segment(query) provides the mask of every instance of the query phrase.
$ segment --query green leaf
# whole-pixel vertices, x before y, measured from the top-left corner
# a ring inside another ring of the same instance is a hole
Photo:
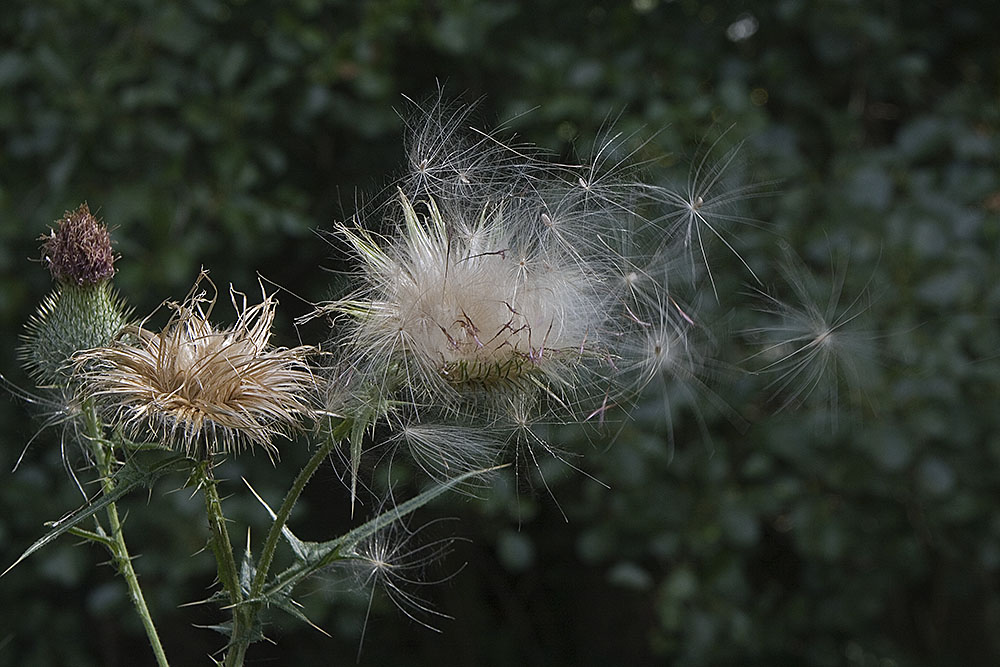
[[[47,524],[53,528],[23,552],[19,558],[0,575],[4,576],[32,554],[50,543],[63,534],[69,532],[83,522],[137,488],[142,487],[150,487],[159,477],[172,472],[184,472],[190,470],[190,461],[186,456],[160,451],[150,451],[130,458],[115,476],[115,486],[113,490],[100,496],[64,518]]]
[[[78,527],[75,527],[68,530],[70,534],[101,545],[110,550],[115,548],[115,544],[113,540],[105,535],[96,532],[83,529]]]
[[[282,599],[287,599],[292,589],[305,578],[338,560],[345,558],[358,543],[413,512],[427,503],[471,478],[485,474],[498,468],[491,468],[470,472],[426,490],[413,498],[379,515],[362,525],[339,537],[322,543],[301,541],[286,528],[283,532],[296,554],[297,562],[275,577],[268,589],[261,596],[264,601],[275,604]]]
[[[351,428],[348,437],[350,445],[351,491],[351,507],[352,517],[355,506],[357,480],[365,433],[369,427],[373,427],[380,417],[385,414],[388,408],[384,398],[380,398],[374,406],[366,406],[359,410],[358,414],[345,426]]]
[[[305,558],[304,544],[296,537],[285,524],[281,528],[282,534],[288,541],[295,555],[296,559],[301,559]],[[272,520],[277,520],[277,515],[268,504],[256,491],[244,477],[244,482],[250,491],[266,510],[270,516]],[[247,554],[246,558],[252,559],[248,535]],[[254,570],[256,574],[256,566]]]
[[[250,591],[252,582],[256,573],[256,568],[251,549],[250,532],[248,528],[246,546],[240,567],[239,578],[241,588],[245,591]]]
[[[299,603],[287,596],[280,595],[270,600],[271,604],[279,608],[295,618],[305,623],[328,637],[332,636],[331,635],[311,621],[305,614],[300,603]]]

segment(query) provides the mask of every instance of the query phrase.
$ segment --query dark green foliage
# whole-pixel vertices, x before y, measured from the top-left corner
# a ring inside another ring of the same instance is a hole
[[[376,594],[361,653],[361,664],[577,664],[954,666],[1000,662],[1000,518],[1000,328],[1000,53],[995,34],[1000,8],[990,3],[732,2],[477,2],[470,0],[359,2],[197,2],[16,0],[0,15],[0,373],[27,386],[14,357],[23,323],[49,288],[46,272],[26,261],[55,219],[84,201],[111,227],[120,256],[116,285],[140,314],[186,292],[203,264],[218,279],[252,292],[257,272],[309,300],[326,298],[342,258],[318,236],[385,186],[406,159],[400,135],[411,104],[438,95],[480,97],[482,127],[502,123],[568,161],[588,152],[604,128],[630,135],[650,178],[687,177],[688,157],[723,133],[710,162],[743,138],[737,182],[779,181],[771,197],[746,201],[725,235],[762,280],[758,285],[720,242],[708,243],[719,300],[704,285],[699,320],[715,360],[696,381],[667,383],[667,398],[641,405],[611,446],[590,446],[576,433],[561,440],[610,491],[556,461],[541,465],[552,499],[531,466],[499,475],[481,501],[456,496],[420,514],[463,516],[447,530],[468,537],[441,566],[458,575],[417,593],[455,620],[431,619],[442,635],[418,627]],[[147,650],[123,589],[97,547],[74,547],[65,536],[0,580],[0,665],[130,665]],[[121,507],[140,576],[174,664],[206,664],[218,638],[190,627],[219,622],[210,609],[177,607],[207,597],[214,573],[196,500],[169,479]],[[795,306],[780,244],[786,243],[820,288],[813,297],[823,309],[846,262],[840,305],[858,301],[864,314],[849,331],[871,351],[857,378],[835,376],[789,403],[774,373],[753,374],[761,347],[740,331],[772,326],[755,288]],[[17,473],[8,473],[33,431],[19,405],[0,401],[0,543],[5,567],[81,498],[63,469],[59,426],[36,438]],[[270,617],[264,633],[279,640],[251,657],[277,664],[350,663],[357,650],[369,589],[345,593],[331,579],[300,598],[306,616],[335,638]],[[241,475],[273,506],[309,452],[280,443],[281,463],[241,456],[221,471],[232,487],[226,511],[256,539],[266,531],[267,515],[240,485]],[[324,541],[352,526],[342,463],[317,475],[291,523],[303,540]],[[391,488],[401,500],[419,486],[399,464]],[[284,294],[285,318],[309,308]],[[79,468],[84,457],[74,444],[65,450],[66,463]],[[288,320],[277,323],[287,345],[296,342]]]

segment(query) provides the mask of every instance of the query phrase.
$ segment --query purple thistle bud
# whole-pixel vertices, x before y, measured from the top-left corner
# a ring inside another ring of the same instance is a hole
[[[106,226],[91,214],[87,203],[83,203],[75,211],[67,211],[59,221],[58,229],[42,237],[42,261],[50,271],[54,280],[60,283],[80,286],[97,284],[109,280],[115,273],[113,265],[116,258],[112,250],[110,235]]]

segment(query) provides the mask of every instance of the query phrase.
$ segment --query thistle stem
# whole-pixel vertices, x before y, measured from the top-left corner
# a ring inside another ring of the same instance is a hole
[[[233,614],[230,640],[225,665],[242,665],[245,652],[251,641],[250,631],[254,612],[244,604],[244,594],[233,552],[220,497],[210,463],[204,462],[198,466],[199,483],[203,489],[210,532],[209,543],[216,560],[218,577],[229,599]]]
[[[238,608],[245,610],[247,624],[252,623],[262,604],[257,600],[264,588],[269,570],[282,532],[299,497],[313,475],[346,432],[344,422],[336,427],[300,471],[286,495],[276,515],[267,535],[257,566],[256,572],[250,589],[248,603]],[[234,628],[230,650],[226,657],[226,667],[241,667],[251,638],[245,633],[241,638],[237,636],[234,616]]]
[[[216,558],[218,566],[218,576],[232,604],[238,604],[242,599],[242,591],[240,587],[238,572],[227,527],[226,522],[217,488],[217,483],[207,465],[203,464],[200,473],[210,531],[210,545]]]
[[[113,501],[106,509],[111,531],[110,542],[105,544],[119,573],[126,581],[130,597],[142,623],[159,667],[168,667],[168,662],[143,594],[126,545],[121,523],[116,505]],[[88,400],[84,405],[86,432],[101,478],[102,490],[105,495],[111,494],[115,488],[111,467],[113,458],[110,445],[104,437],[103,428],[92,401]]]
[[[294,481],[277,512],[267,535],[261,555],[257,565],[257,570],[251,588],[250,596],[252,600],[261,593],[266,582],[266,578],[282,531],[288,520],[294,506],[305,487],[322,462],[326,459],[339,440],[332,433],[317,450],[301,470]]]

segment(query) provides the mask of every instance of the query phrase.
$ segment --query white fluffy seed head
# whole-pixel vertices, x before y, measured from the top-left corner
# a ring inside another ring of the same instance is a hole
[[[330,412],[362,416],[354,420],[367,428],[382,420],[397,428],[428,472],[445,477],[477,460],[493,460],[495,448],[456,427],[487,424],[498,432],[514,432],[516,442],[548,449],[532,429],[537,423],[604,422],[606,415],[650,385],[691,378],[698,358],[687,335],[697,321],[671,290],[679,262],[690,276],[691,225],[679,225],[673,212],[680,200],[695,202],[687,208],[704,216],[717,202],[704,194],[720,180],[714,171],[692,200],[638,179],[638,169],[647,162],[632,145],[633,137],[609,133],[588,163],[575,166],[544,161],[536,148],[506,143],[490,132],[466,131],[467,109],[437,102],[418,110],[408,148],[409,173],[399,181],[398,192],[378,211],[382,224],[376,232],[370,214],[338,226],[337,233],[357,262],[350,294],[321,306],[315,313],[333,316],[338,392]],[[441,430],[421,426],[437,423],[457,426]],[[698,164],[694,179],[701,180],[705,162]]]
[[[349,298],[329,305],[329,309],[353,315],[347,342],[364,371],[397,386],[405,385],[412,397],[424,400],[429,394],[439,400],[463,394],[516,389],[535,391],[544,386],[560,397],[572,393],[578,369],[594,361],[608,361],[612,341],[605,294],[609,284],[601,265],[588,265],[560,249],[540,242],[538,236],[524,233],[526,211],[515,206],[490,206],[470,218],[465,210],[445,212],[434,198],[414,203],[400,191],[398,202],[403,224],[397,239],[382,239],[361,228],[340,227],[341,232],[361,261],[364,287]]]

